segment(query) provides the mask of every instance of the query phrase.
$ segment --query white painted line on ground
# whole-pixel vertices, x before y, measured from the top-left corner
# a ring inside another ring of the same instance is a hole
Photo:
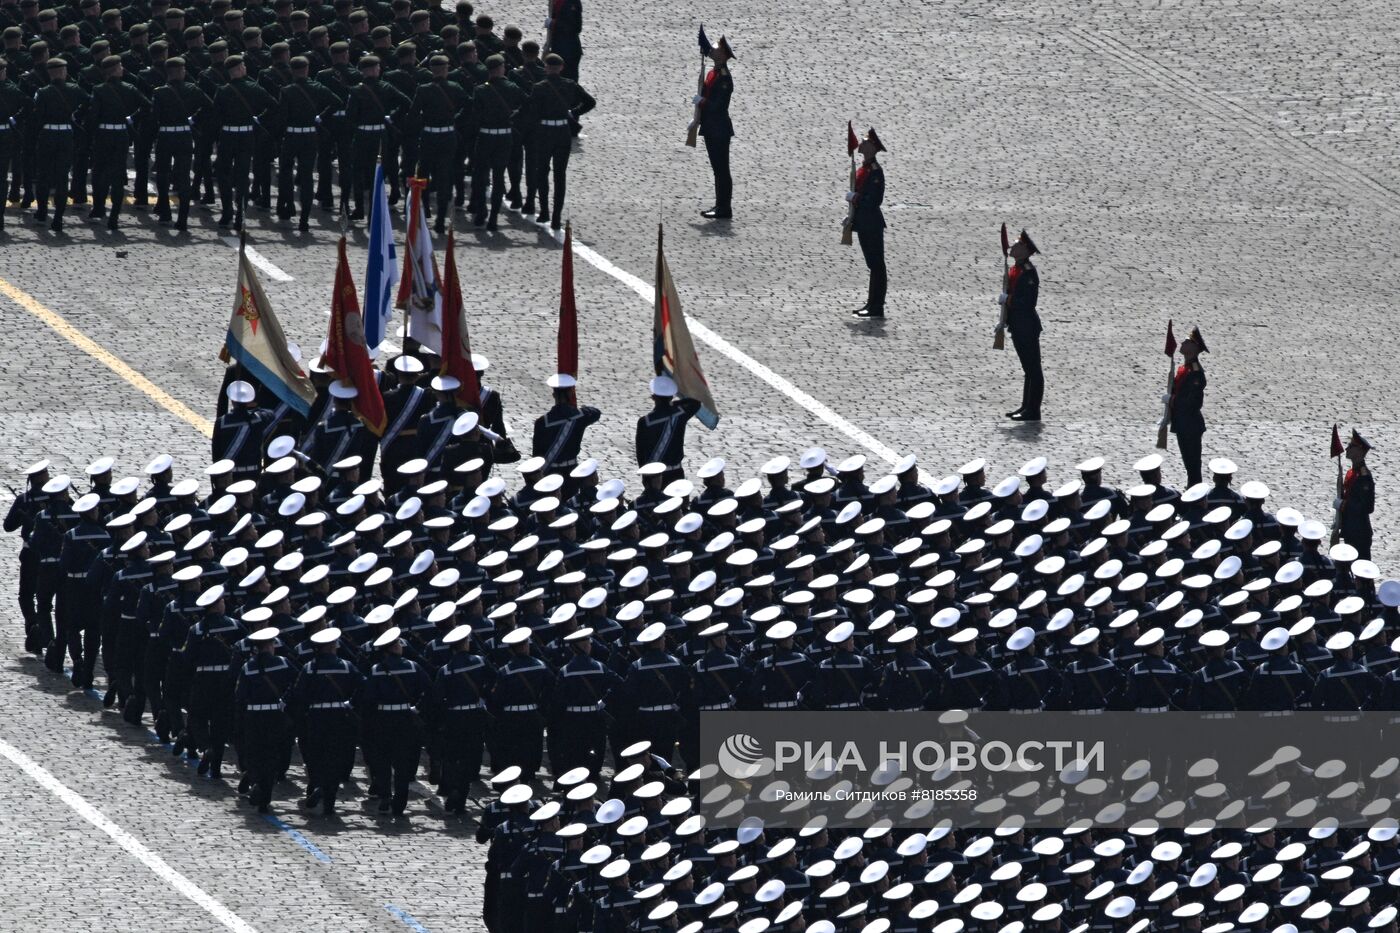
[[[289,282],[294,281],[294,277],[282,270],[249,244],[246,248],[246,254],[253,265],[276,281],[281,282]],[[220,237],[221,241],[233,249],[238,250],[239,242],[237,236],[228,235]]]
[[[892,465],[902,459],[900,454],[788,380],[734,346],[687,311],[686,318],[693,335],[835,429]],[[572,247],[576,256],[632,289],[650,305],[654,303],[655,285],[620,268],[591,248],[580,244],[575,240]],[[562,246],[563,235],[561,231],[554,236]]]
[[[172,867],[131,834],[114,823],[84,798],[59,781],[49,772],[18,749],[0,739],[0,755],[7,759],[43,788],[51,793],[94,826],[101,830],[138,861],[180,893],[203,909],[228,929],[240,933],[257,933],[256,928],[225,907],[197,885]]]

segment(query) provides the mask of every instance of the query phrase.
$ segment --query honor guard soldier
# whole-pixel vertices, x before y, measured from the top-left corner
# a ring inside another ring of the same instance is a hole
[[[101,63],[104,79],[103,83],[94,89],[87,115],[87,129],[90,137],[93,169],[93,201],[88,217],[92,220],[106,217],[108,230],[115,232],[124,198],[128,153],[136,123],[151,106],[151,101],[132,84],[125,81],[121,57],[109,55]],[[111,198],[110,213],[104,206],[109,193]]]
[[[416,775],[426,737],[420,710],[431,696],[432,683],[429,676],[417,662],[404,657],[404,643],[396,625],[388,629],[374,640],[373,647],[384,652],[384,658],[371,668],[366,688],[366,704],[367,732],[383,757],[382,764],[388,772],[386,784],[392,789],[392,797],[381,800],[379,812],[392,811],[395,816],[403,815],[407,805],[409,786]]]
[[[450,657],[437,672],[434,689],[439,729],[437,746],[442,756],[442,793],[445,810],[458,815],[465,813],[465,802],[472,783],[479,779],[488,722],[486,702],[494,687],[497,671],[480,655],[473,652],[471,625],[458,625],[442,637],[442,641],[451,651]]]
[[[32,653],[38,651],[37,600],[39,566],[38,557],[31,544],[35,521],[42,510],[46,496],[43,489],[50,479],[48,460],[40,460],[25,470],[26,484],[24,491],[15,496],[5,517],[3,527],[6,532],[20,532],[21,546],[19,555],[18,598],[25,629],[25,650]],[[4,140],[0,138],[0,165],[3,165],[3,150]]]
[[[1225,649],[1230,640],[1229,634],[1222,629],[1211,629],[1200,634],[1196,641],[1206,650],[1206,661],[1193,675],[1187,708],[1209,713],[1228,713],[1239,709],[1239,700],[1247,687],[1248,675],[1239,663],[1225,656]]]
[[[533,432],[532,456],[543,458],[545,472],[566,473],[577,465],[585,429],[600,420],[602,414],[597,408],[576,405],[573,392],[578,384],[574,376],[560,373],[549,377],[546,384],[552,390],[554,404],[546,414],[536,419]]]
[[[1039,281],[1038,272],[1029,259],[1040,251],[1023,229],[1017,240],[1011,245],[1009,253],[1014,262],[1008,272],[1007,291],[999,299],[1005,306],[1005,328],[1009,331],[1023,370],[1023,394],[1020,406],[1006,415],[1014,421],[1039,421],[1044,385],[1040,348],[1041,323],[1037,311]]]
[[[138,640],[133,635],[138,629],[144,645],[145,625],[139,621],[140,599],[143,588],[153,580],[154,572],[149,560],[151,552],[147,542],[147,531],[137,531],[120,544],[119,550],[125,559],[124,565],[116,569],[105,587],[101,638],[103,664],[108,684],[103,700],[104,707],[124,708],[130,696],[139,671],[140,653],[134,649]]]
[[[260,813],[268,813],[274,787],[290,756],[293,737],[292,722],[286,710],[285,700],[300,671],[295,663],[276,653],[279,631],[274,627],[265,627],[247,636],[255,654],[242,665],[234,690],[234,702],[239,760],[250,786],[249,799]]]
[[[595,99],[573,80],[564,76],[565,60],[558,54],[551,52],[545,56],[545,78],[532,86],[525,108],[531,125],[533,156],[530,163],[535,175],[528,182],[528,190],[539,193],[538,223],[549,222],[553,230],[561,229],[573,129],[578,117],[592,110],[596,105]],[[550,207],[550,172],[553,176],[552,211]]]
[[[0,232],[4,229],[5,200],[18,200],[19,187],[23,172],[20,162],[22,121],[29,102],[19,86],[7,76],[9,60],[0,52]],[[15,188],[10,188],[12,176]]]
[[[471,104],[472,118],[476,135],[474,153],[471,160],[472,172],[471,199],[469,207],[474,226],[497,230],[497,219],[506,190],[506,170],[512,146],[513,115],[524,103],[525,93],[505,76],[505,58],[497,53],[486,58],[488,80],[474,89]],[[486,201],[488,177],[491,189],[491,206],[488,220]]]
[[[214,117],[218,127],[217,156],[215,170],[218,179],[221,208],[218,226],[223,228],[234,227],[241,229],[244,208],[249,195],[250,173],[255,152],[257,135],[265,114],[276,106],[276,100],[250,76],[243,55],[229,55],[223,63],[227,81],[213,96]]]
[[[339,99],[331,91],[309,77],[309,60],[302,56],[296,56],[290,60],[291,81],[280,89],[278,119],[283,134],[278,158],[277,217],[284,221],[289,220],[300,206],[298,229],[307,233],[313,196],[313,174],[317,158],[319,134],[330,130],[324,125],[341,106]]]
[[[557,776],[579,767],[586,769],[590,780],[598,781],[604,761],[608,731],[608,699],[623,681],[618,674],[592,656],[594,644],[592,628],[584,627],[571,632],[562,639],[573,654],[559,669],[558,690],[555,697],[554,712],[549,731],[550,770]]]
[[[428,62],[432,80],[417,85],[408,118],[410,130],[419,133],[417,153],[418,174],[428,178],[428,191],[436,194],[435,230],[440,235],[445,234],[447,223],[451,216],[453,191],[458,174],[458,135],[469,114],[471,101],[466,91],[448,77],[449,58],[442,54],[433,54]]]
[[[578,81],[580,63],[583,52],[580,39],[583,23],[582,0],[553,0],[545,25],[547,36],[546,51],[562,56],[563,62],[562,74],[572,81]]]
[[[714,180],[715,190],[715,206],[701,212],[702,216],[711,219],[732,219],[732,198],[733,184],[730,166],[730,147],[734,132],[729,110],[734,85],[728,63],[737,57],[724,36],[712,47],[704,37],[702,28],[701,33],[702,51],[711,58],[714,64],[704,83],[702,92],[693,98],[693,103],[700,108],[698,133],[703,137]]]
[[[1375,483],[1366,461],[1367,456],[1373,445],[1354,428],[1344,452],[1351,464],[1343,479],[1337,509],[1338,519],[1336,536],[1356,549],[1358,559],[1370,561],[1372,541],[1371,515],[1375,502]]]
[[[503,765],[519,765],[525,779],[532,779],[539,769],[543,756],[543,736],[545,728],[545,710],[551,701],[556,684],[555,674],[545,662],[530,654],[531,629],[520,627],[507,632],[500,640],[500,644],[509,651],[509,658],[498,668],[498,678],[492,697],[492,709],[496,716],[493,761],[498,757]]]
[[[155,134],[155,172],[157,196],[156,210],[158,222],[163,226],[171,225],[170,195],[173,190],[178,200],[178,212],[174,228],[179,232],[187,232],[189,210],[196,193],[192,183],[191,171],[197,122],[212,110],[212,102],[198,85],[186,79],[186,60],[180,57],[173,57],[166,60],[166,81],[152,92],[152,118]]]
[[[76,124],[90,103],[90,96],[86,90],[68,80],[67,63],[63,58],[51,58],[44,64],[50,82],[36,93],[30,117],[32,131],[36,136],[35,159],[37,170],[37,208],[34,220],[41,222],[48,218],[49,198],[52,193],[54,211],[49,230],[57,233],[63,230],[63,216],[69,202],[69,185],[76,152]]]
[[[884,232],[886,225],[881,209],[884,197],[885,183],[883,169],[877,160],[878,154],[887,150],[872,127],[857,148],[864,161],[856,171],[854,189],[847,194],[847,200],[854,205],[850,221],[852,230],[856,233],[869,274],[867,302],[851,313],[858,318],[883,318],[887,288],[887,274],[884,249]]]
[[[231,383],[226,391],[226,396],[232,404],[229,410],[218,419],[213,433],[212,452],[214,461],[231,460],[234,464],[233,475],[243,477],[257,477],[261,467],[265,431],[271,419],[271,412],[256,405],[256,391],[250,383],[239,379]]]
[[[314,654],[301,671],[288,696],[288,704],[297,720],[299,742],[306,769],[307,795],[301,804],[308,809],[320,804],[324,815],[334,815],[336,799],[341,786],[350,778],[354,763],[359,724],[354,705],[361,692],[364,678],[354,665],[336,654],[340,630],[330,626],[309,636]]]
[[[302,451],[307,465],[314,465],[324,475],[329,473],[331,465],[353,454],[365,455],[372,452],[372,447],[366,451],[366,439],[375,440],[374,436],[366,430],[353,410],[352,403],[359,393],[355,386],[342,380],[336,380],[329,386],[329,393],[333,400],[333,411],[311,429],[302,445]]]
[[[1079,650],[1079,657],[1069,665],[1065,672],[1068,709],[1079,714],[1095,714],[1104,712],[1117,698],[1123,688],[1124,674],[1112,661],[1100,655],[1100,630],[1092,625],[1073,635],[1069,643]]]
[[[1207,378],[1199,359],[1200,353],[1209,352],[1197,327],[1180,347],[1184,361],[1175,374],[1171,393],[1166,400],[1169,404],[1171,412],[1170,429],[1175,434],[1187,476],[1187,488],[1202,482],[1201,457],[1202,437],[1206,429],[1202,411]]]
[[[347,122],[347,104],[351,89],[360,82],[360,71],[350,63],[349,46],[344,42],[335,42],[329,46],[329,63],[316,72],[316,80],[338,97],[339,106],[322,125],[322,131],[318,136],[317,179],[316,198],[322,210],[332,210],[338,204],[349,204],[351,189],[351,144],[354,129]],[[338,184],[340,197],[338,201],[334,198],[333,183]]]
[[[663,485],[684,477],[683,462],[687,422],[699,412],[701,405],[697,400],[676,397],[678,390],[676,382],[670,376],[662,374],[653,378],[649,384],[654,407],[652,411],[638,419],[636,430],[636,458],[639,466],[655,462],[663,463],[667,469],[661,479]]]
[[[220,781],[222,761],[233,727],[235,675],[233,645],[247,635],[244,628],[225,613],[224,586],[216,583],[195,600],[202,617],[189,629],[184,645],[179,650],[179,658],[188,678],[189,690],[185,707],[188,711],[188,730],[192,747],[203,751],[197,773]]]
[[[401,114],[409,108],[410,102],[396,87],[381,78],[381,61],[378,55],[367,55],[359,59],[360,83],[350,89],[345,118],[352,134],[351,155],[352,186],[354,209],[350,216],[351,221],[365,220],[365,195],[372,185],[376,166],[381,159],[385,163],[385,181],[397,186],[396,158],[392,159],[392,127]]]
[[[727,642],[729,623],[722,621],[709,625],[696,635],[706,646],[704,653],[691,664],[691,676],[693,685],[692,706],[685,711],[687,720],[680,739],[681,754],[689,767],[698,760],[699,746],[700,715],[707,712],[726,711],[738,708],[741,697],[747,696],[752,672],[738,655],[729,651]]]
[[[832,655],[820,661],[810,696],[804,697],[812,707],[830,710],[847,710],[863,708],[866,695],[875,685],[877,676],[871,662],[854,650],[854,625],[849,621],[840,621],[825,636],[825,641],[832,646]]]
[[[59,564],[60,576],[56,608],[58,633],[46,656],[46,663],[51,670],[61,670],[63,654],[66,648],[72,664],[71,682],[82,690],[92,686],[91,674],[98,649],[101,593],[96,591],[88,577],[98,554],[111,544],[111,537],[101,521],[98,494],[90,491],[71,505],[76,522],[63,534]]]

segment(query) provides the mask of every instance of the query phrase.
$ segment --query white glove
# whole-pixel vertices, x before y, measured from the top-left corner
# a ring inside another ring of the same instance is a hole
[[[697,106],[701,104],[704,98],[700,95],[694,95],[692,99],[692,104]]]
[[[1334,511],[1340,509],[1342,504],[1342,497],[1335,497],[1333,503],[1333,507]]]
[[[855,201],[857,196],[855,192],[849,191],[845,193],[845,199],[848,203]]]
[[[997,297],[996,302],[999,305],[1003,305],[1006,301],[1008,297],[1007,293],[1003,292]]]

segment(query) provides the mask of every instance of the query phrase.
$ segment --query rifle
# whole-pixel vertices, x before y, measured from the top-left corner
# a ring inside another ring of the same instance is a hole
[[[848,137],[847,141],[849,165],[848,193],[855,194],[856,166],[854,156],[855,151],[858,145],[851,122],[848,120]],[[855,211],[855,203],[854,199],[848,199],[848,215],[844,224],[840,240],[841,245],[851,245],[853,238],[853,226]]]
[[[696,95],[703,96],[705,88],[706,68],[706,61],[711,49],[710,43],[705,35],[702,24],[699,31],[700,63]],[[697,147],[698,131],[701,119],[702,103],[695,103],[693,110],[693,118],[688,127],[685,145],[692,148]]]
[[[1165,353],[1169,356],[1169,367],[1164,405],[1164,411],[1158,427],[1157,448],[1165,450],[1168,446],[1168,435],[1171,418],[1171,398],[1175,385],[1175,367],[1174,354],[1177,346],[1172,329],[1172,321],[1169,319]]]
[[[1009,299],[1009,288],[1010,284],[1009,271],[1009,240],[1006,226],[1004,222],[1000,229],[1001,247],[1003,258],[1003,281],[1001,293],[1004,297],[1001,302],[999,321],[994,332],[994,340],[992,348],[996,350],[1004,349],[1007,316],[1006,303]]]

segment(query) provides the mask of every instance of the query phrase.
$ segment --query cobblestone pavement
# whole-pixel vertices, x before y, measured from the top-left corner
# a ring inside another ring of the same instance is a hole
[[[686,311],[744,353],[895,451],[913,450],[938,475],[979,454],[1000,474],[1043,452],[1057,481],[1092,452],[1108,456],[1110,480],[1127,482],[1131,462],[1151,448],[1165,374],[1160,350],[1166,318],[1201,327],[1209,343],[1206,456],[1226,454],[1274,490],[1275,501],[1326,519],[1335,467],[1325,458],[1331,421],[1357,424],[1375,440],[1377,561],[1393,574],[1399,554],[1396,399],[1391,231],[1400,212],[1400,171],[1390,158],[1397,127],[1394,48],[1374,25],[1389,13],[1382,4],[1225,3],[872,5],[775,1],[692,12],[654,1],[592,0],[583,77],[600,102],[571,165],[570,210],[579,240],[621,269],[650,281],[659,219]],[[19,658],[18,619],[7,599],[0,639],[1,739],[19,747],[255,927],[405,928],[397,908],[431,931],[474,929],[482,855],[465,830],[444,831],[432,811],[399,830],[354,811],[333,827],[282,814],[329,863],[184,769],[144,735]],[[211,416],[236,265],[206,214],[189,242],[178,242],[143,216],[114,238],[78,220],[61,240],[12,215],[0,247],[0,274],[197,412]],[[0,471],[45,455],[69,469],[111,452],[127,474],[164,449],[188,472],[208,454],[205,440],[8,299],[0,296]],[[0,929],[147,928],[178,910],[190,930],[214,923],[19,772],[0,761]],[[518,432],[548,404],[542,380],[552,369],[559,252],[552,238],[516,216],[496,236],[465,230],[458,251],[476,348],[496,361],[491,374]],[[612,470],[629,467],[633,419],[645,409],[652,309],[623,281],[578,261],[584,399],[607,413],[586,446]],[[722,452],[742,470],[816,442],[839,454],[867,450],[747,368],[702,342],[699,349],[724,418],[717,433],[693,433],[691,464]],[[1013,427],[999,417],[1020,391],[1015,354],[989,351],[1000,267],[996,226],[1027,226],[1040,244],[1047,392],[1043,425]],[[886,143],[890,316],[885,323],[852,323],[845,312],[864,298],[860,252],[836,244],[847,168],[841,146],[846,118],[877,126]],[[709,186],[703,152],[681,146],[695,79],[694,17],[735,40],[736,220],[702,222]],[[307,239],[255,218],[251,243],[293,280],[263,279],[289,334],[311,351],[324,331],[338,225],[326,216]],[[498,19],[536,24],[535,6],[487,4]],[[14,581],[14,548],[0,551],[0,581]],[[352,263],[363,269],[363,237],[356,234]],[[57,387],[32,374],[60,373]]]

